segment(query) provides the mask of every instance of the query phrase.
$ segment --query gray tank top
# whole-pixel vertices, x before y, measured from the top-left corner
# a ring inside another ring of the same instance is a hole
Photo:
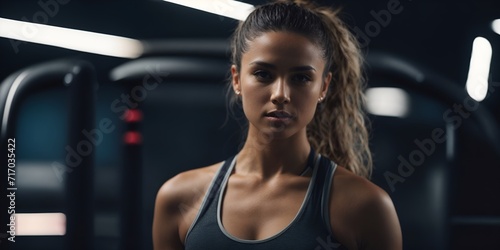
[[[331,184],[333,179],[333,175],[337,165],[328,159],[319,155],[315,160],[314,150],[311,149],[308,162],[308,166],[313,172],[305,198],[296,216],[289,225],[278,233],[268,238],[259,240],[247,240],[237,238],[227,233],[222,224],[221,215],[222,198],[229,178],[235,165],[235,156],[231,157],[224,162],[215,176],[205,196],[200,209],[186,236],[185,243],[185,250],[294,250],[331,250],[336,249],[341,250],[346,249],[335,238],[331,230],[328,205]]]

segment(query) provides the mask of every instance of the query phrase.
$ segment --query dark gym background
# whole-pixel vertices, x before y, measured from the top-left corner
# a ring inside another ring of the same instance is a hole
[[[48,18],[46,24],[132,38],[186,49],[153,50],[149,55],[136,59],[125,59],[92,54],[32,43],[19,43],[0,36],[0,82],[23,69],[60,60],[75,60],[89,62],[97,84],[93,111],[88,120],[98,128],[105,122],[110,131],[102,134],[100,142],[94,145],[88,181],[81,185],[66,179],[53,162],[64,163],[72,119],[84,116],[70,104],[75,97],[62,86],[34,89],[16,108],[15,126],[17,174],[16,213],[67,212],[68,223],[76,218],[90,223],[72,226],[84,228],[77,237],[68,231],[65,236],[16,236],[16,243],[9,243],[10,249],[134,249],[151,249],[151,225],[156,192],[163,182],[181,171],[218,162],[237,152],[241,136],[239,123],[227,115],[225,100],[225,81],[229,67],[226,44],[237,23],[232,19],[161,1],[131,0],[61,0],[56,13]],[[355,30],[362,31],[377,21],[373,14],[387,9],[389,3],[398,2],[401,10],[369,35],[357,33],[367,59],[368,87],[397,87],[405,90],[410,97],[409,114],[404,118],[371,115],[373,136],[371,142],[374,158],[375,172],[372,180],[388,192],[395,202],[403,230],[405,249],[500,249],[500,153],[499,149],[500,137],[500,36],[491,30],[491,21],[500,18],[500,2],[491,0],[437,1],[406,0],[334,0],[320,3],[343,7],[343,19]],[[473,39],[479,36],[489,39],[493,50],[489,80],[492,91],[474,112],[451,122],[442,117],[456,105],[464,105],[467,95],[465,89]],[[408,160],[414,152],[421,150],[415,142],[431,138],[435,129],[441,129],[448,136],[446,141],[439,143],[411,173],[391,185],[386,179],[389,174],[397,174],[403,158]],[[38,1],[18,0],[0,0],[0,18],[33,21],[37,12],[44,11]],[[131,95],[136,86],[148,87],[139,100],[128,105],[122,95]],[[77,207],[82,213],[72,213],[68,200],[77,202],[80,198],[91,202],[87,208]],[[7,247],[7,235],[2,226],[0,246]],[[7,181],[7,171],[2,163],[1,182]],[[79,197],[82,188],[88,188],[90,196]],[[70,180],[79,174],[79,168],[68,174]],[[266,1],[246,0],[244,2],[257,5]],[[8,210],[1,206],[0,212],[4,217]],[[126,119],[126,108],[134,108]]]

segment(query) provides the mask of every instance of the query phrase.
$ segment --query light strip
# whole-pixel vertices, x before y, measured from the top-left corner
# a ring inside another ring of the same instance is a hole
[[[66,218],[65,214],[61,213],[15,213],[15,220],[16,236],[28,236],[57,235],[65,235],[66,231]]]
[[[122,37],[85,31],[34,23],[19,21],[10,19],[0,18],[0,37],[3,37],[17,40],[42,44],[69,49],[103,55],[126,58],[137,58],[142,54],[143,50],[142,43],[138,40]]]
[[[468,76],[466,84],[466,89],[469,96],[478,102],[484,100],[487,94],[488,88],[488,81],[491,61],[492,53],[492,49],[491,45],[488,40],[482,37],[476,37],[473,42],[471,58],[470,63]]]
[[[188,7],[227,17],[232,18],[238,20],[244,21],[247,17],[254,9],[253,5],[237,1],[231,0],[164,0],[164,1]]]
[[[492,28],[494,32],[500,35],[500,19],[497,19],[493,21],[492,24]]]
[[[375,115],[381,116],[400,117],[404,117],[408,114],[409,108],[409,97],[407,93],[403,90],[398,88],[382,87],[375,88],[368,88],[366,91],[366,107],[368,112]]]

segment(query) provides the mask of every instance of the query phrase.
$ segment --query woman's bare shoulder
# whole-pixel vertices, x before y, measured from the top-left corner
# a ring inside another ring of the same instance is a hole
[[[341,190],[341,194],[337,194],[344,196],[363,200],[367,198],[374,197],[388,196],[386,192],[366,178],[359,176],[344,168],[339,166],[336,171],[334,177],[333,183],[334,187],[334,191]]]
[[[215,174],[220,163],[218,163],[210,166],[191,170],[180,173],[165,182],[158,191],[156,198],[153,225],[153,240],[155,249],[183,249],[183,242],[187,229],[194,219],[197,210],[197,205],[203,197]]]
[[[164,183],[159,190],[156,198],[172,204],[190,204],[194,200],[204,195],[221,164],[220,162],[218,163],[204,167],[181,172]]]
[[[332,188],[330,208],[330,212],[334,218],[332,218],[332,226],[338,230],[348,230],[350,235],[353,236],[352,232],[356,232],[355,237],[357,242],[351,242],[351,244],[369,246],[373,246],[368,249],[400,249],[401,241],[401,234],[398,217],[392,201],[389,195],[384,190],[365,178],[357,175],[340,166],[335,172]]]
[[[382,208],[386,206],[389,210],[393,208],[393,204],[391,199],[387,192],[366,178],[359,176],[342,167],[338,167],[334,176],[332,188],[332,200],[336,202],[335,206],[338,207],[345,208],[346,215],[350,215],[354,218],[360,218],[358,212],[366,212],[363,210],[372,210],[375,205]]]

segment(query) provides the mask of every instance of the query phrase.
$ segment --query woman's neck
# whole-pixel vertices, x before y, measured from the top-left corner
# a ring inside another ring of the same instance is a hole
[[[236,173],[243,174],[251,174],[260,175],[263,179],[270,178],[279,174],[290,174],[299,175],[305,168],[311,148],[307,138],[305,129],[285,139],[275,139],[271,136],[260,133],[254,128],[250,128],[248,134],[247,139],[242,149],[237,156]]]

